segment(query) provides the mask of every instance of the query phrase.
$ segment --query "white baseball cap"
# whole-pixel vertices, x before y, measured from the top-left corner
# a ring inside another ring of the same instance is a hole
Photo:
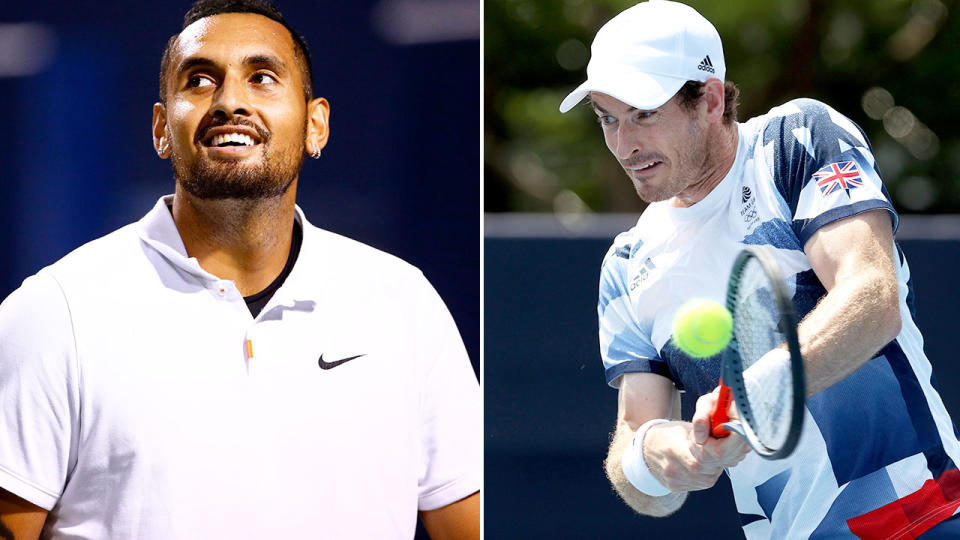
[[[688,81],[704,82],[712,78],[725,79],[725,65],[720,37],[714,26],[694,9],[686,5],[666,0],[649,0],[627,9],[606,23],[597,33],[591,47],[591,58],[587,67],[587,80],[565,98],[560,105],[560,111],[566,113],[592,91],[601,92],[641,110],[650,110],[662,106]]]

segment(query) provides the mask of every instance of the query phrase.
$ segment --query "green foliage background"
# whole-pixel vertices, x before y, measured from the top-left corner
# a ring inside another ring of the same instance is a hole
[[[741,87],[740,121],[746,120],[792,98],[804,96],[822,100],[854,120],[870,136],[882,174],[899,212],[947,213],[960,211],[960,8],[954,0],[692,0],[687,2],[715,24],[723,40],[728,78]],[[621,169],[605,147],[593,113],[583,103],[565,116],[557,110],[562,97],[583,81],[592,37],[603,23],[635,2],[619,0],[484,0],[485,204],[486,212],[639,212],[643,207]]]

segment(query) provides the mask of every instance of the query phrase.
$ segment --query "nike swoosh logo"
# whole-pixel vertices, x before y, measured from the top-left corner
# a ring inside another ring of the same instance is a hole
[[[322,353],[319,359],[318,364],[321,369],[328,370],[334,368],[338,366],[354,359],[359,358],[367,354],[362,354],[345,358],[331,362],[327,362],[323,360],[323,355]]]

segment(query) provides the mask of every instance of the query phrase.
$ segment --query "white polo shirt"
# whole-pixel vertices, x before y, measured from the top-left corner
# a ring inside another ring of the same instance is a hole
[[[390,255],[310,225],[297,208],[304,235],[300,254],[288,278],[255,319],[234,284],[205,272],[186,252],[168,209],[168,195],[141,220],[83,246],[28,279],[0,305],[0,487],[50,511],[45,537],[126,539],[237,538],[410,539],[414,534],[417,512],[448,505],[480,489],[482,474],[480,390],[455,325],[441,299],[417,269]]]

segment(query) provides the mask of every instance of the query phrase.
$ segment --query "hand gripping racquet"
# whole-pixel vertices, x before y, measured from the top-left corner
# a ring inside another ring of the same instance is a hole
[[[758,454],[767,459],[782,459],[788,457],[797,445],[803,424],[806,389],[804,368],[797,335],[797,318],[783,278],[773,257],[765,247],[749,246],[742,251],[735,260],[728,283],[726,305],[734,320],[733,337],[723,353],[718,404],[711,418],[711,434],[715,437],[725,437],[733,430],[743,437]],[[731,422],[727,415],[732,397],[740,418]]]

